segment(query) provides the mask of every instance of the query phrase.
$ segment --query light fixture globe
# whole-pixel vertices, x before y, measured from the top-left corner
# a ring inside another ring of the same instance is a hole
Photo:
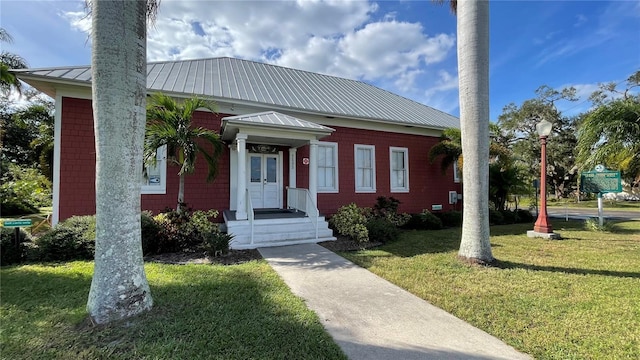
[[[551,133],[552,127],[552,123],[544,119],[543,119],[538,123],[536,125],[536,130],[539,136],[542,137],[547,137]]]

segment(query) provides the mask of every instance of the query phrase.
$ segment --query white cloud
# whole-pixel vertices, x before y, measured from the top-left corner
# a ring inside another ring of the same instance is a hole
[[[82,11],[69,11],[67,12],[60,12],[59,15],[69,23],[73,29],[83,32],[90,33],[91,27],[91,19],[86,12]]]
[[[372,17],[379,9],[376,3],[365,1],[341,1],[335,0],[319,1],[189,1],[163,0],[154,26],[148,32],[148,60],[153,61],[188,59],[227,56],[259,61],[310,71],[373,82],[381,80],[392,85],[391,91],[412,91],[427,67],[442,62],[454,50],[455,34],[426,34],[421,24],[396,20],[397,13],[382,14],[381,21],[373,21]],[[75,12],[67,12],[65,17],[72,27],[86,32],[90,31],[90,21]]]

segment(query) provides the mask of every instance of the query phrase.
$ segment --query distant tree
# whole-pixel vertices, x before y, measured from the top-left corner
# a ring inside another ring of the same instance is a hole
[[[625,180],[632,185],[640,182],[640,95],[633,95],[630,90],[640,85],[640,70],[628,78],[627,88],[620,93],[608,85],[591,95],[594,100],[595,107],[586,114],[580,122],[578,129],[578,161],[583,170],[591,169],[597,164],[602,164],[611,169],[620,170]],[[617,93],[617,97],[613,96]]]
[[[557,90],[544,85],[536,90],[536,98],[526,100],[519,106],[513,103],[506,105],[498,119],[498,124],[502,130],[504,141],[511,149],[515,158],[525,166],[531,169],[531,179],[535,179],[540,172],[540,147],[539,136],[536,131],[536,125],[540,120],[545,119],[553,124],[553,130],[547,145],[547,180],[551,184],[556,196],[561,196],[567,192],[576,181],[577,171],[574,154],[576,141],[575,132],[575,120],[564,116],[556,107],[555,103],[560,100],[577,101],[576,91],[573,87]]]
[[[168,163],[179,167],[179,187],[177,203],[177,211],[184,211],[184,179],[186,174],[194,173],[197,156],[201,154],[207,162],[208,168],[207,181],[212,181],[218,173],[218,159],[223,150],[223,145],[218,134],[214,131],[200,127],[194,127],[192,123],[193,113],[201,107],[215,113],[215,104],[196,97],[190,98],[179,104],[172,98],[162,93],[156,93],[151,97],[147,110],[147,124],[145,142],[145,162],[150,165],[155,165],[157,149],[163,146],[167,146],[167,159]]]
[[[21,84],[19,79],[8,70],[13,69],[20,69],[28,67],[26,61],[18,55],[3,50],[0,54],[0,90],[7,95],[13,87],[16,91],[21,92]],[[13,43],[13,38],[4,28],[0,28],[0,42],[9,43]]]

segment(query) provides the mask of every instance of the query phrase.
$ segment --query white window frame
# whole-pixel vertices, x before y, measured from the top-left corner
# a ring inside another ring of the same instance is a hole
[[[143,183],[141,187],[141,194],[166,194],[167,162],[166,149],[166,145],[157,149],[156,156],[157,161],[156,166],[160,171],[160,181],[159,185],[149,185],[148,180],[143,178]]]
[[[453,169],[454,183],[460,183],[461,178],[460,180],[458,165],[458,159],[456,159],[453,163]]]
[[[354,171],[355,193],[376,193],[376,169],[375,150],[375,146],[371,145],[354,144]],[[359,149],[367,150],[371,150],[371,187],[367,187],[359,186],[358,181],[358,175],[359,169],[358,162],[358,158],[357,154]]]
[[[398,147],[389,147],[389,157],[390,161],[389,165],[390,171],[390,191],[398,193],[409,192],[409,161],[408,148]],[[394,171],[397,171],[393,167],[393,156],[395,152],[399,152],[403,153],[404,158],[404,162],[405,184],[403,187],[394,187],[393,183],[394,175]]]
[[[319,178],[321,174],[319,161],[317,167],[318,169],[317,174],[318,178],[318,182],[317,193],[339,193],[339,179],[338,168],[339,170],[338,161],[338,143],[334,142],[318,142],[318,153],[320,152],[322,147],[333,147],[333,152],[334,176],[334,187],[321,187],[320,184],[321,183]]]

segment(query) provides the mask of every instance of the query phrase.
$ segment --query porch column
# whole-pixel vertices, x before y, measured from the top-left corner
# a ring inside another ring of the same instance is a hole
[[[317,197],[317,180],[318,176],[317,173],[318,141],[313,139],[310,143],[309,168],[309,190],[311,198],[316,206],[318,206]]]
[[[247,134],[238,133],[236,136],[236,144],[238,164],[237,165],[237,195],[236,197],[237,201],[236,220],[247,220],[246,203],[246,191],[247,187],[246,182],[247,177],[246,172],[246,144]]]
[[[297,177],[297,149],[295,148],[289,148],[289,187],[293,188],[297,187],[296,183]]]

